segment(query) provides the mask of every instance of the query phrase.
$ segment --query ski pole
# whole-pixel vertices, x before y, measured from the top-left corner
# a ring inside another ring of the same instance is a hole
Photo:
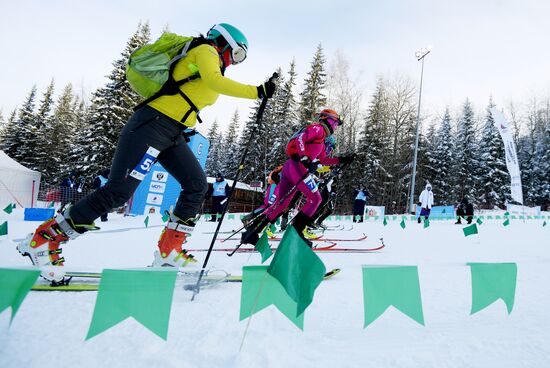
[[[255,133],[259,126],[269,98],[266,95],[263,99],[258,110],[255,125],[251,133],[244,150],[239,163],[230,192],[228,196],[226,205],[221,213],[221,217],[218,223],[209,248],[199,275],[195,289],[193,291],[192,301],[194,300],[195,296],[199,291],[200,282],[204,274],[205,269],[207,265],[220,229],[227,211],[238,180],[244,168],[244,163],[250,147],[255,135]],[[269,79],[270,82],[274,82],[278,78],[278,74],[274,73]]]
[[[298,185],[303,181],[311,174],[308,170],[299,181],[298,180],[285,195],[284,197],[283,197],[274,204],[273,207],[269,207],[269,211],[266,215],[266,216],[270,214],[284,202],[289,196],[294,195],[295,190],[296,190]],[[236,247],[232,252],[226,254],[231,257],[241,246],[244,243],[239,243]],[[263,211],[261,214],[257,216],[257,217],[264,214]],[[257,226],[254,230],[258,230]]]

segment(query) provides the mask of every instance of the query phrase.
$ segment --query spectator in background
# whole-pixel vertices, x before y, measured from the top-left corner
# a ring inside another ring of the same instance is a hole
[[[215,222],[218,214],[220,214],[223,212],[230,189],[228,184],[221,173],[216,174],[216,180],[208,191],[207,194],[207,198],[212,197],[213,208],[211,213],[212,217],[210,221]]]
[[[110,169],[106,169],[101,172],[98,175],[94,180],[92,184],[92,189],[96,190],[102,187],[107,183],[110,171]],[[101,221],[104,222],[108,221],[108,212],[105,212],[105,213],[101,215]]]
[[[362,183],[359,188],[355,189],[354,193],[353,216],[353,222],[363,222],[364,215],[365,209],[365,205],[368,197],[368,193]]]
[[[86,191],[88,189],[88,185],[84,176],[79,176],[77,180],[76,178],[75,184],[74,201],[75,203],[81,199],[87,194]]]
[[[456,211],[457,217],[457,222],[454,224],[461,224],[461,218],[465,218],[467,222],[467,224],[471,224],[471,223],[473,219],[474,209],[472,204],[468,201],[467,197],[464,197],[461,202],[457,207]]]
[[[76,184],[76,172],[71,172],[68,177],[63,180],[60,185],[61,189],[61,209],[63,209],[67,203],[74,201],[74,196]]]
[[[420,214],[418,218],[418,223],[422,223],[422,218],[428,219],[430,214],[431,209],[434,203],[434,196],[432,191],[432,187],[430,183],[427,183],[425,190],[422,191],[419,198],[419,206],[421,206],[421,210]]]

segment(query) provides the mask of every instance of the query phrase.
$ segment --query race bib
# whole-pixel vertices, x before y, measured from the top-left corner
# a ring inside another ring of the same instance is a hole
[[[315,192],[318,190],[317,184],[313,176],[311,175],[309,175],[304,181],[304,182],[310,190],[310,191],[314,193]]]
[[[149,148],[142,158],[138,164],[132,171],[129,175],[140,181],[142,181],[150,170],[156,161],[156,159],[160,151],[150,146]]]

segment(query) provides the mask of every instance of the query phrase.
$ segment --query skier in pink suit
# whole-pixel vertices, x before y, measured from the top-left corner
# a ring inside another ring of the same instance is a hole
[[[307,244],[312,243],[303,236],[303,229],[312,223],[312,218],[321,202],[322,198],[313,175],[316,171],[319,164],[332,166],[351,162],[356,154],[330,158],[326,156],[325,138],[333,134],[335,130],[342,122],[335,110],[325,109],[318,114],[318,122],[303,128],[292,136],[287,146],[286,153],[289,158],[284,164],[281,177],[281,181],[277,188],[278,194],[277,201],[265,209],[263,213],[247,226],[247,230],[243,235],[241,240],[242,244],[256,244],[259,238],[258,233],[269,223],[273,223],[287,208],[298,190],[306,197],[306,202],[295,217],[293,222],[293,226]]]

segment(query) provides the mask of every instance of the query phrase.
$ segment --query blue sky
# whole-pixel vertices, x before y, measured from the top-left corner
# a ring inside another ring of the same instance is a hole
[[[377,73],[404,74],[418,82],[421,67],[414,57],[414,51],[431,43],[435,49],[426,59],[423,104],[430,113],[436,114],[448,104],[457,108],[468,96],[479,109],[484,108],[491,94],[497,104],[502,105],[513,99],[522,102],[535,95],[548,97],[550,88],[550,49],[548,40],[550,4],[544,1],[442,1],[428,0],[406,1],[291,1],[283,0],[268,3],[263,1],[128,1],[7,1],[0,4],[0,45],[3,51],[0,60],[0,108],[5,116],[22,101],[34,83],[43,91],[51,78],[55,78],[58,92],[67,82],[72,82],[77,89],[89,93],[105,82],[104,78],[140,20],[149,21],[155,38],[167,23],[172,31],[183,34],[205,33],[213,23],[227,22],[238,26],[249,37],[250,53],[246,62],[228,70],[227,76],[246,83],[258,84],[279,66],[286,69],[291,59],[296,58],[300,81],[305,76],[317,44],[322,43],[329,62],[337,49],[341,50],[350,62],[353,76],[357,76],[367,95],[372,91]],[[207,120],[227,120],[237,106],[244,115],[251,102],[224,97],[214,106],[204,111]]]

